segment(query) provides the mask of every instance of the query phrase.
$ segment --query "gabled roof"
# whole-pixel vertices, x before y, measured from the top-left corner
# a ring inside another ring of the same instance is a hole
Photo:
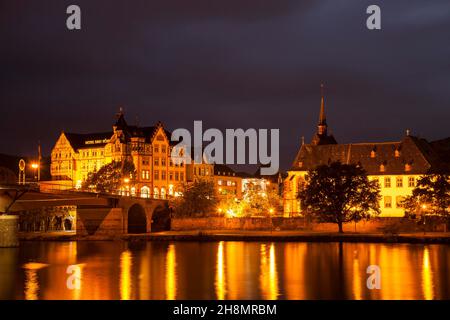
[[[426,140],[411,136],[406,136],[402,141],[396,142],[368,143],[342,144],[318,145],[304,144],[300,149],[290,170],[297,171],[305,171],[313,169],[320,165],[328,164],[337,161],[347,164],[359,164],[366,170],[369,175],[392,174],[424,174],[442,167],[443,161],[431,146]],[[408,165],[410,171],[405,171]],[[383,166],[384,171],[380,170]]]

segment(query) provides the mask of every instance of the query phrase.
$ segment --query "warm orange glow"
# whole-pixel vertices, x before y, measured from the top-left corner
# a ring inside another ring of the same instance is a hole
[[[278,276],[276,268],[275,251],[274,244],[272,243],[269,248],[269,252],[267,252],[267,246],[264,244],[261,245],[261,251],[260,249],[261,259],[260,268],[261,272],[260,277],[260,284],[264,299],[272,300],[276,300],[278,296],[279,292],[278,283]]]
[[[425,204],[423,204],[422,207],[422,209],[425,209],[423,210],[427,209],[427,205]]]
[[[422,283],[424,298],[426,300],[433,300],[434,296],[433,289],[433,278],[430,261],[429,252],[429,250],[426,246],[424,249],[423,256],[422,277]]]
[[[274,213],[274,209],[272,208],[270,208],[269,211],[270,214],[273,214]]]
[[[121,300],[130,300],[131,296],[131,275],[132,261],[132,257],[131,252],[127,250],[127,251],[122,252],[120,259],[120,292]]]
[[[224,255],[224,241],[220,241],[218,247],[217,257],[216,276],[215,286],[217,298],[219,300],[223,300],[225,299],[226,289],[225,270]]]
[[[129,178],[125,178],[124,181],[125,184],[127,184],[131,181],[130,180]]]
[[[38,169],[39,167],[40,166],[36,163],[32,163],[31,166],[33,169]]]
[[[47,266],[46,264],[30,262],[24,265],[23,267],[25,270],[25,286],[24,290],[25,300],[37,300],[40,287],[38,279],[37,271]]]
[[[174,300],[176,299],[177,289],[177,285],[176,280],[177,276],[176,271],[176,257],[175,246],[174,244],[170,244],[168,248],[167,254],[166,257],[166,299],[169,300]]]

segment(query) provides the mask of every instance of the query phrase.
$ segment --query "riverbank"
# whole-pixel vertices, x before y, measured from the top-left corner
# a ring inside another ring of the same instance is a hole
[[[211,230],[209,231],[172,231],[144,234],[132,234],[117,236],[102,236],[98,235],[81,237],[72,232],[28,233],[20,233],[18,238],[22,241],[85,241],[89,240],[96,241],[114,240],[133,241],[269,241],[292,242],[350,242],[373,243],[421,243],[430,244],[435,243],[446,244],[450,244],[450,233],[404,233],[389,235],[378,233],[342,233],[344,234],[325,232],[297,231],[246,231],[224,230]]]

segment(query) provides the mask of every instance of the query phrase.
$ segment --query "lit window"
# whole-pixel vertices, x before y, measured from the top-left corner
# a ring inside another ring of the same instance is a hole
[[[396,187],[401,188],[403,187],[403,177],[397,177],[396,180]]]
[[[409,177],[408,180],[408,187],[412,188],[415,187],[415,178],[413,177]]]
[[[385,177],[384,180],[384,187],[386,188],[390,188],[391,186],[391,178],[389,177]]]
[[[384,202],[385,208],[391,208],[392,206],[392,197],[390,196],[385,196],[384,198]]]
[[[161,173],[161,179],[164,180],[166,179],[166,173],[167,172],[163,171]]]
[[[222,180],[218,180],[218,185],[222,185]]]

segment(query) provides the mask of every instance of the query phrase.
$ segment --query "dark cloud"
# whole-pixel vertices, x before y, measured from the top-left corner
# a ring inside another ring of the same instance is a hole
[[[319,103],[319,83],[326,82],[328,122],[339,141],[399,140],[406,129],[433,139],[450,135],[448,128],[450,96],[449,62],[450,50],[450,3],[446,0],[429,2],[421,0],[377,1],[382,10],[382,31],[368,31],[365,26],[366,8],[373,2],[364,0],[282,1],[241,0],[103,1],[21,1],[8,0],[0,2],[0,36],[1,42],[0,104],[2,115],[0,119],[0,153],[34,153],[36,141],[40,138],[47,153],[61,130],[84,132],[109,129],[118,105],[124,105],[130,122],[138,117],[141,124],[151,124],[158,120],[164,121],[169,128],[192,127],[192,120],[204,120],[204,127],[281,128],[282,163],[285,168],[292,161],[302,135],[309,140],[315,128]],[[65,28],[65,8],[74,2],[82,8],[82,31],[71,32]]]

